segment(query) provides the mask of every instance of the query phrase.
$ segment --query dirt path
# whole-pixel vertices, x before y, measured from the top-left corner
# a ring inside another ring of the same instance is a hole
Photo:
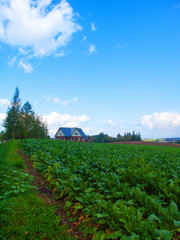
[[[74,215],[68,216],[67,217],[67,213],[64,209],[64,207],[66,200],[62,198],[63,199],[56,199],[54,194],[52,190],[49,188],[49,184],[43,177],[33,166],[32,162],[27,155],[24,154],[22,150],[17,151],[22,157],[25,161],[27,168],[25,172],[33,176],[33,185],[37,187],[38,189],[38,195],[46,204],[50,204],[56,206],[57,208],[56,212],[55,214],[60,216],[61,218],[60,225],[64,225],[64,224],[68,226],[68,230],[67,231],[71,236],[81,240],[92,240],[92,235],[87,238],[84,237],[83,233],[80,232],[78,228],[77,223],[75,222],[70,221],[70,218],[74,218],[75,217]]]

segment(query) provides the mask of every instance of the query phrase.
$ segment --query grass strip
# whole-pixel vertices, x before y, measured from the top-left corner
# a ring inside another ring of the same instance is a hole
[[[52,206],[47,206],[42,200],[38,198],[37,194],[34,190],[32,184],[32,177],[28,174],[24,173],[25,166],[24,161],[18,153],[17,153],[21,143],[18,141],[13,140],[6,143],[0,144],[0,213],[0,239],[16,239],[21,240],[30,239],[41,239],[46,240],[50,239],[59,240],[68,240],[73,238],[68,235],[66,226],[60,226],[60,222],[61,218],[55,215],[56,208]]]

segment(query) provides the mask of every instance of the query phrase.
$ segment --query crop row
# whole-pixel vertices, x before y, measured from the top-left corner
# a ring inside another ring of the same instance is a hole
[[[149,240],[160,239],[169,240],[173,238],[178,239],[180,225],[178,207],[180,204],[180,190],[179,186],[180,164],[180,149],[171,147],[123,145],[100,144],[68,142],[53,140],[25,140],[22,142],[25,152],[30,155],[35,167],[48,179],[58,198],[67,196],[66,209],[71,208],[74,212],[81,211],[87,221],[84,221],[85,233],[96,233],[94,239],[117,239],[118,237],[123,240],[128,239],[132,240],[137,239]],[[97,224],[94,228],[89,226],[89,220]]]

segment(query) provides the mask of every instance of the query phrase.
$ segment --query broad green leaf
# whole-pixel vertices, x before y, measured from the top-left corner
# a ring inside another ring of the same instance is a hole
[[[124,194],[123,192],[115,192],[117,193],[113,193],[111,197],[114,198],[121,198],[125,195]]]
[[[104,240],[106,237],[106,233],[104,231],[100,231],[96,233],[93,239],[94,240]]]
[[[166,230],[156,230],[156,231],[159,235],[159,236],[163,238],[163,240],[170,240],[171,238],[171,232]]]
[[[106,235],[106,239],[113,239],[119,237],[121,237],[123,234],[121,230],[115,232],[114,233],[107,236]]]
[[[169,209],[170,211],[170,216],[175,217],[179,216],[178,215],[178,207],[176,203],[174,202],[173,201],[170,205]]]
[[[99,213],[95,215],[99,218],[103,218],[107,216],[107,214]]]
[[[151,224],[155,221],[158,221],[159,223],[160,219],[154,214],[152,214],[147,218],[149,219]]]
[[[175,226],[179,228],[180,226],[180,221],[173,220]]]

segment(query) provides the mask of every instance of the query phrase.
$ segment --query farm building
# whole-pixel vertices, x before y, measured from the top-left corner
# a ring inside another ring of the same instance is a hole
[[[61,140],[73,141],[86,142],[88,138],[86,134],[85,134],[81,128],[72,128],[60,127],[55,135],[55,138]]]

